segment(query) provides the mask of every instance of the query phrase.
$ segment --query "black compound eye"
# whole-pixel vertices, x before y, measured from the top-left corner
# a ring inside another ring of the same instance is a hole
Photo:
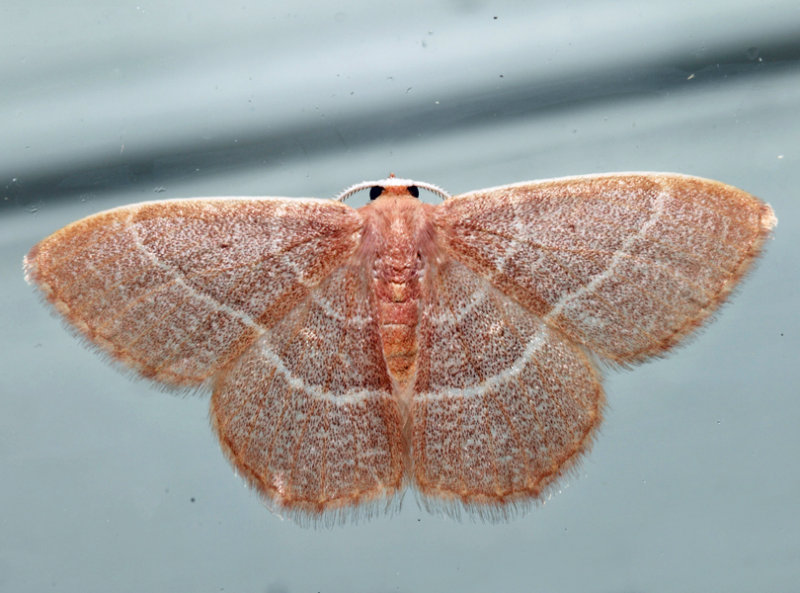
[[[370,199],[373,200],[380,196],[383,192],[384,191],[384,187],[380,186],[374,186],[370,188]]]
[[[419,190],[417,186],[413,185],[407,187],[407,192],[408,190],[409,194],[416,198],[420,197],[419,196]]]

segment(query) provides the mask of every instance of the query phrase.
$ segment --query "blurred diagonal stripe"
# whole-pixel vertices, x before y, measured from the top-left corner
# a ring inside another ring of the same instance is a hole
[[[749,74],[797,75],[800,51],[795,2],[709,2],[681,9],[673,2],[582,3],[567,15],[556,7],[536,8],[524,3],[469,11],[451,3],[404,3],[403,12],[385,14],[386,28],[375,28],[375,9],[369,2],[344,2],[333,15],[287,4],[231,9],[204,10],[201,21],[193,21],[190,4],[126,9],[95,3],[69,9],[12,2],[2,8],[3,92],[0,96],[0,181],[6,203],[27,204],[31,199],[113,187],[139,180],[186,175],[200,168],[206,174],[238,167],[267,167],[302,153],[305,157],[330,151],[496,123],[609,98],[631,97],[684,88],[692,73],[694,88],[731,82]],[[81,19],[102,19],[104,34],[82,38]],[[414,16],[424,9],[425,22]]]

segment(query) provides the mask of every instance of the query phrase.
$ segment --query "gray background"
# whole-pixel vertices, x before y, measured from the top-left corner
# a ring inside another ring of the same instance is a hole
[[[800,431],[798,192],[800,185],[800,3],[756,0],[617,2],[348,1],[326,4],[309,2],[5,2],[0,7],[0,583],[1,591],[480,592],[797,591],[800,586]],[[521,180],[615,170],[673,170],[718,179],[755,193],[773,205],[780,221],[765,257],[711,326],[671,356],[626,372],[607,372],[608,416],[591,454],[558,492],[522,518],[496,525],[426,514],[409,491],[399,514],[329,529],[305,529],[272,514],[229,468],[207,423],[207,396],[171,396],[118,372],[73,339],[22,280],[21,258],[36,241],[75,219],[109,207],[149,199],[220,195],[332,196],[351,183],[396,174],[441,185],[454,193]]]

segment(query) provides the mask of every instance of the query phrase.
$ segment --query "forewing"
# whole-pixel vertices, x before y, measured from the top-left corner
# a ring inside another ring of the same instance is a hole
[[[437,269],[432,270],[421,314],[419,333],[418,373],[412,401],[412,446],[413,475],[426,502],[453,501],[479,513],[503,513],[506,503],[528,501],[540,497],[544,490],[580,457],[590,444],[592,433],[600,423],[603,394],[597,373],[582,349],[497,289],[490,282],[454,259],[443,258]]]
[[[344,262],[360,243],[361,215],[341,203],[317,200],[224,198],[153,202],[119,208],[94,215],[65,227],[36,245],[25,259],[26,277],[40,288],[70,324],[95,345],[143,375],[172,386],[200,385],[248,348],[257,337],[308,296],[311,287]]]
[[[211,415],[224,450],[238,470],[266,497],[278,507],[292,511],[303,517],[389,497],[404,483],[405,447],[402,432],[402,421],[383,358],[368,271],[356,255],[350,263],[335,270],[296,307],[262,335],[215,384]]]
[[[751,264],[776,220],[769,206],[741,190],[709,180],[669,174],[610,174],[525,183],[477,191],[451,199],[436,208],[435,222],[446,251],[550,325],[604,357],[620,363],[635,362],[667,350],[695,328],[717,308]]]

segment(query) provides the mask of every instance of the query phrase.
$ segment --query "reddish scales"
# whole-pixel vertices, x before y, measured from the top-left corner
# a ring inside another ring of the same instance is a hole
[[[604,396],[592,356],[615,363],[634,363],[666,351],[704,321],[722,302],[753,261],[776,221],[770,207],[742,191],[713,181],[671,174],[605,174],[507,185],[450,198],[435,186],[392,178],[353,186],[336,200],[226,198],[152,202],[110,210],[69,225],[36,245],[25,259],[26,275],[89,341],[144,376],[173,387],[211,386],[211,416],[222,446],[234,465],[267,499],[301,519],[390,498],[411,480],[426,501],[491,516],[537,498],[585,453],[600,422]],[[378,198],[357,211],[340,202],[351,193],[372,187]],[[416,185],[449,198],[437,207],[420,202]]]

